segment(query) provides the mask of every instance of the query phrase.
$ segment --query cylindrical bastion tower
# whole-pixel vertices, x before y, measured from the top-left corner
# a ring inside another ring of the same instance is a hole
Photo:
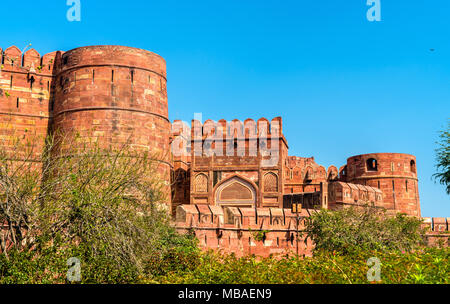
[[[416,163],[416,159],[413,155],[396,153],[375,153],[350,157],[347,161],[347,175],[346,182],[372,186],[380,189],[383,193],[383,207],[389,210],[401,212],[414,216],[420,216],[420,203],[418,189],[418,183]]]
[[[74,49],[64,53],[61,58],[61,63],[55,74],[55,96],[54,103],[49,106],[53,109],[53,129],[65,132],[75,132],[82,137],[92,136],[102,145],[119,147],[127,141],[135,148],[147,149],[152,153],[158,156],[160,162],[159,171],[165,181],[169,182],[170,178],[169,145],[170,122],[168,118],[168,105],[166,85],[166,64],[164,59],[158,55],[142,49],[120,46],[88,46]]]

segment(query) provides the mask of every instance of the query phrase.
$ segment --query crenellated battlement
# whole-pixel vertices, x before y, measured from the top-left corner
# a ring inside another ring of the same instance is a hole
[[[198,238],[200,247],[204,250],[215,250],[227,253],[233,253],[239,256],[254,254],[265,257],[272,255],[291,255],[310,256],[315,244],[310,240],[305,241],[305,221],[316,209],[303,209],[297,214],[288,209],[276,208],[256,208],[224,207],[208,205],[193,204],[178,206],[176,213],[175,226],[178,231],[184,233],[192,233]],[[423,218],[423,227],[430,228],[425,237],[429,245],[434,246],[439,244],[448,245],[449,218]],[[377,194],[381,191],[375,189],[370,189]]]
[[[193,204],[178,206],[176,213],[175,226],[178,231],[184,233],[193,233],[199,240],[200,247],[205,250],[213,249],[227,253],[234,253],[240,256],[252,254],[266,257],[270,255],[293,255],[297,254],[309,256],[315,245],[309,240],[305,242],[305,219],[317,210],[302,209],[297,215],[289,209],[275,208],[255,208],[225,207],[206,205]],[[448,225],[450,218],[424,218],[424,227],[431,227],[426,237],[430,245],[436,245],[441,239],[446,245],[448,241]]]
[[[428,228],[430,232],[434,232],[439,233],[446,232],[450,231],[450,218],[427,217],[426,217],[423,218],[424,223],[424,227]]]
[[[44,144],[40,141],[47,136],[49,128],[51,124],[54,80],[54,65],[60,52],[55,52],[42,56],[34,49],[30,49],[23,53],[17,46],[12,46],[6,49],[0,49],[1,58],[0,75],[0,132],[2,135],[3,144],[7,150],[11,149],[11,153],[15,153],[12,146],[10,147],[7,143],[16,138],[35,141],[39,140],[40,144]],[[39,148],[35,149],[33,157],[38,157],[42,150],[40,146]]]
[[[64,52],[58,51],[52,52],[41,56],[39,52],[32,48],[23,53],[20,49],[15,46],[12,46],[6,49],[0,48],[1,60],[2,64],[1,71],[31,73],[44,76],[53,76],[55,72],[55,65],[59,60]]]
[[[314,245],[310,240],[305,241],[304,228],[304,220],[313,211],[304,209],[298,214],[292,213],[290,209],[274,208],[255,208],[225,207],[193,204],[178,206],[176,214],[176,229],[183,233],[194,233],[199,240],[200,247],[205,250],[213,249],[228,253],[234,253],[239,256],[250,254],[255,254],[259,256],[280,255],[310,255]]]
[[[450,218],[425,217],[423,220],[423,228],[427,229],[426,238],[428,245],[435,246],[450,246]]]

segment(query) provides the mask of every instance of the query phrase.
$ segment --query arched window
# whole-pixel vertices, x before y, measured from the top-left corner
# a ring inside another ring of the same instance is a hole
[[[410,162],[410,166],[411,172],[416,173],[416,165],[414,160],[411,160]]]
[[[202,173],[200,174],[198,174],[195,179],[195,192],[207,192],[208,186],[207,188],[208,179],[206,175]]]
[[[338,171],[336,167],[333,166],[328,169],[328,180],[332,181],[333,180],[337,180],[338,176]]]
[[[278,192],[278,179],[277,175],[271,172],[268,172],[264,177],[264,188],[265,192]]]
[[[373,158],[369,158],[371,159],[368,159],[366,163],[367,165],[367,171],[377,171],[378,169],[378,167],[377,160]]]
[[[214,194],[215,200],[216,205],[224,206],[247,207],[254,207],[256,203],[257,192],[253,185],[239,177],[236,176],[224,181],[220,183],[216,189]]]
[[[309,166],[306,170],[304,179],[306,183],[311,183],[314,178],[314,173],[312,168],[310,167]]]
[[[341,169],[340,173],[340,177],[346,176],[347,170],[347,166],[345,166]]]

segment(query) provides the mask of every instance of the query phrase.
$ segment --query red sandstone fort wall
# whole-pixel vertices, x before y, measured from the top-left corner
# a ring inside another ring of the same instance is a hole
[[[204,250],[214,250],[228,254],[234,253],[238,256],[242,256],[254,254],[262,257],[288,255],[310,256],[315,245],[310,239],[306,240],[304,221],[314,211],[304,209],[298,214],[292,213],[290,209],[274,208],[240,208],[205,205],[182,205],[177,208],[176,219],[176,229],[181,233],[193,233],[199,241],[200,248]],[[449,226],[450,218],[424,218],[423,226],[429,229],[426,235],[426,240],[430,246],[449,246]]]
[[[12,145],[13,139],[20,139],[22,143],[30,141],[38,145],[34,150],[34,157],[38,156],[42,150],[43,140],[47,134],[51,118],[51,108],[53,81],[53,72],[60,52],[55,52],[42,56],[35,50],[31,49],[23,54],[17,47],[13,46],[1,52],[2,62],[0,70],[0,134],[1,144],[16,157],[21,158],[17,151],[13,151]]]
[[[426,237],[427,241],[430,246],[450,246],[450,218],[433,218],[427,217],[423,219],[424,223],[423,225],[428,231]]]
[[[133,148],[150,151],[159,162],[158,171],[167,185],[167,194],[169,194],[169,187],[171,163],[169,150],[170,124],[168,117],[166,66],[164,59],[158,55],[144,50],[120,46],[92,46],[79,48],[66,52],[54,52],[41,57],[33,48],[24,54],[16,47],[11,47],[2,52],[2,66],[0,72],[0,138],[4,147],[8,147],[13,157],[19,157],[12,147],[13,139],[19,138],[23,143],[28,139],[35,141],[35,135],[42,139],[53,130],[65,134],[75,134],[79,135],[78,141],[93,141],[105,146],[114,146],[119,149],[125,142],[130,143]],[[43,140],[34,151],[36,157],[43,150]]]
[[[348,183],[336,181],[329,183],[329,205],[330,209],[336,209],[348,206],[357,206],[363,204],[369,204],[376,207],[383,207],[383,194],[381,190],[377,188],[366,185]]]
[[[304,229],[304,220],[297,221],[296,215],[287,209],[275,208],[242,208],[201,205],[184,205],[177,208],[176,229],[182,233],[194,233],[198,239],[200,248],[204,250],[216,250],[228,254],[233,253],[238,256],[242,256],[254,254],[262,257],[288,255],[311,256],[313,245],[310,240],[305,240]],[[304,217],[308,215],[308,210],[303,210],[299,215]]]
[[[315,162],[313,157],[308,158],[292,156],[288,156],[285,162],[285,167],[286,167],[284,179],[284,193],[292,193],[315,192],[320,191],[320,184],[328,181],[328,176],[326,168],[319,165]]]

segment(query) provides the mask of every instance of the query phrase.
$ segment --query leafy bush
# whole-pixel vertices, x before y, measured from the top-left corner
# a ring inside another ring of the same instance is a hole
[[[450,249],[440,249],[427,248],[409,253],[378,251],[361,251],[343,255],[336,252],[318,251],[313,257],[301,258],[296,257],[284,258],[259,258],[252,256],[238,258],[233,255],[226,256],[211,252],[203,254],[197,266],[183,271],[173,271],[164,276],[158,277],[156,281],[142,281],[170,284],[360,284],[375,283],[398,284],[415,284],[419,283],[446,284],[450,283],[450,268],[448,261],[450,254]],[[370,257],[378,257],[381,262],[381,282],[368,282],[367,275],[369,268],[367,262]]]
[[[423,231],[421,228],[422,221],[414,217],[410,217],[403,214],[398,214],[395,216],[387,216],[385,212],[368,206],[347,208],[334,211],[328,210],[323,210],[313,213],[310,217],[306,219],[306,229],[307,237],[314,241],[316,250],[336,251],[347,253],[354,251],[369,250],[388,250],[409,251],[423,245]]]
[[[76,257],[81,261],[83,270],[82,283],[120,283],[135,282],[139,277],[182,267],[184,258],[187,264],[198,251],[193,237],[178,235],[171,225],[169,215],[165,207],[165,189],[158,172],[156,157],[144,151],[137,151],[126,145],[119,149],[104,149],[95,142],[86,142],[83,138],[58,136],[47,138],[45,152],[40,155],[37,163],[29,161],[34,154],[32,148],[19,160],[8,157],[12,151],[3,151],[0,155],[0,221],[8,224],[6,229],[0,230],[1,243],[0,254],[0,282],[65,282],[66,263],[69,258]]]

